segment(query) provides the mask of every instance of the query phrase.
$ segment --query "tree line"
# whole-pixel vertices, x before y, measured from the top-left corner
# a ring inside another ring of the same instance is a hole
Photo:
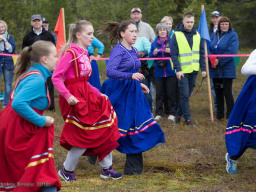
[[[200,17],[202,3],[205,7],[206,13],[209,25],[211,12],[216,10],[220,11],[222,15],[230,18],[234,29],[238,33],[240,42],[240,48],[255,48],[256,42],[256,38],[255,34],[256,28],[255,21],[256,5],[256,1],[252,0],[228,0],[224,1],[218,0],[54,0],[1,0],[0,9],[0,19],[5,20],[8,25],[8,32],[14,35],[17,47],[17,52],[21,51],[22,40],[26,32],[30,30],[30,17],[34,14],[41,14],[42,16],[47,18],[50,23],[50,29],[53,31],[57,20],[60,8],[64,7],[65,11],[66,33],[68,37],[68,24],[75,22],[76,20],[85,19],[91,21],[95,30],[95,36],[99,38],[106,46],[108,51],[110,47],[109,43],[105,38],[98,36],[97,31],[100,25],[108,21],[119,21],[130,19],[130,12],[133,7],[141,7],[143,16],[142,20],[149,23],[154,29],[157,23],[165,16],[171,16],[174,20],[173,28],[177,27],[181,22],[183,13],[187,11],[192,11],[195,15],[195,27],[197,27]]]

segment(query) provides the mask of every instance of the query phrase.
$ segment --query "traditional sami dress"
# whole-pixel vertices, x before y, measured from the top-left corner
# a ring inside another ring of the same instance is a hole
[[[225,134],[226,146],[230,157],[235,156],[241,154],[247,147],[255,148],[256,142],[256,74],[248,78],[237,99],[230,116],[229,119]]]
[[[90,77],[89,78],[88,82],[93,86],[97,88],[99,91],[101,88],[100,78],[99,73],[98,66],[96,60],[91,60],[92,73]]]
[[[89,75],[85,76],[80,76],[76,53],[71,49],[67,50],[72,53],[74,58],[75,71],[76,77],[72,79],[66,80],[63,82],[72,95],[76,97],[79,101],[76,105],[70,106],[65,98],[60,95],[59,103],[61,108],[61,112],[65,122],[61,135],[60,140],[60,145],[69,150],[74,146],[87,149],[83,155],[94,156],[98,156],[99,161],[101,161],[112,151],[118,146],[117,140],[119,139],[120,135],[117,125],[117,119],[116,114],[109,100],[104,97],[97,97],[93,91],[92,88],[88,82]]]
[[[150,109],[148,102],[144,94],[143,94],[140,82],[131,79],[118,79],[110,78],[103,83],[101,92],[109,96],[109,99],[115,110],[117,114],[118,120],[118,125],[121,136],[118,141],[120,146],[116,149],[119,151],[126,154],[137,154],[148,150],[161,143],[165,142],[164,134],[159,124],[155,121]],[[120,66],[118,62],[119,67],[127,67],[126,69],[121,69],[128,73],[133,73],[137,72],[140,67],[140,62],[137,57],[137,53],[135,49],[131,50],[127,50],[120,42],[112,51],[110,57],[109,63],[107,67],[112,67],[113,63],[115,63],[114,58],[118,57],[117,55],[124,59],[120,62],[124,62]],[[134,67],[131,69],[127,68],[130,66]]]
[[[13,110],[12,105],[11,107],[15,89],[22,80],[28,76],[33,74],[42,75],[39,71],[31,71],[24,74],[16,85],[11,95],[11,101],[3,110],[0,114],[0,156],[0,191],[29,192],[41,191],[42,187],[56,186],[59,191],[61,184],[55,168],[53,154],[54,129],[54,125],[46,128],[38,127],[25,119]],[[42,116],[43,111],[35,109],[33,110]],[[50,107],[50,99],[47,87],[46,86],[48,101]]]

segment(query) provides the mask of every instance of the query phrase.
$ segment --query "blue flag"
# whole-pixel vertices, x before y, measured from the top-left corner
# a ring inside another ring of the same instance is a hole
[[[209,32],[207,22],[205,10],[204,8],[203,11],[201,14],[199,25],[198,32],[200,33],[201,37],[207,41],[207,46],[209,47],[211,43],[210,36],[209,37]]]

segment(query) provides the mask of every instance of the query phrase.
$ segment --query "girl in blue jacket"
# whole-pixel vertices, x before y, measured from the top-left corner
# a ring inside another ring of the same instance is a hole
[[[217,106],[217,119],[221,119],[224,118],[224,98],[225,98],[227,110],[226,111],[226,118],[228,119],[234,105],[234,100],[232,92],[232,83],[236,76],[236,70],[235,63],[232,57],[218,57],[215,61],[211,66],[210,71],[210,75],[213,80],[215,90],[216,94]],[[218,25],[218,29],[216,33],[212,34],[211,39],[210,54],[237,54],[239,46],[239,42],[237,33],[232,29],[232,25],[230,20],[226,17],[222,17],[219,21]]]
[[[174,116],[176,112],[176,87],[177,83],[176,74],[173,67],[172,63],[168,60],[155,60],[154,64],[155,66],[155,72],[154,72],[156,91],[156,115],[155,120],[160,120],[164,113],[163,107],[165,98],[166,102],[165,110],[169,115],[167,119],[174,120]],[[170,57],[170,51],[171,40],[168,35],[168,26],[164,23],[159,23],[156,27],[156,34],[159,38],[155,39],[151,46],[150,57]]]

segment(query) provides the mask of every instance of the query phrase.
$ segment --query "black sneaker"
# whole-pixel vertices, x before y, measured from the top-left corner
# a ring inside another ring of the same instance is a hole
[[[177,124],[175,125],[180,124],[180,122],[181,118],[177,116],[174,117],[174,123]]]

